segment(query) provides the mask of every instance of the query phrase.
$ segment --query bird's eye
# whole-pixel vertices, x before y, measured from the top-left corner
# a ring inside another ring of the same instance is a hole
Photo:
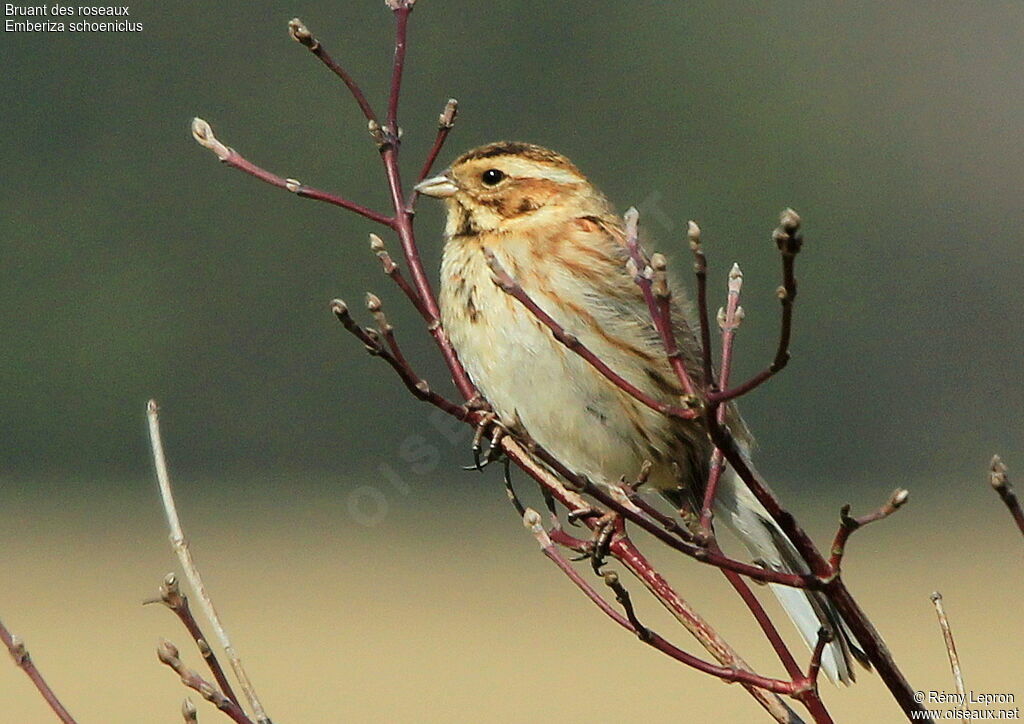
[[[482,173],[481,179],[484,184],[489,186],[493,186],[499,183],[505,178],[505,174],[501,171],[497,169],[490,169]]]

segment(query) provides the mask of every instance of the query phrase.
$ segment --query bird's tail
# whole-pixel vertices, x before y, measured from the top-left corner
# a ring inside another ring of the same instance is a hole
[[[809,569],[791,541],[730,467],[723,475],[716,494],[716,520],[725,523],[744,544],[757,562],[772,570],[788,573],[808,573]],[[833,683],[851,684],[856,678],[852,663],[855,659],[866,667],[870,667],[866,656],[834,606],[819,593],[777,584],[769,584],[809,648],[814,648],[821,626],[832,633],[832,641],[824,647],[821,668]]]

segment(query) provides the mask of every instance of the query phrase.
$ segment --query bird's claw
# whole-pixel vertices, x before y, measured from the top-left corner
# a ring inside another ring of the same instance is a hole
[[[486,412],[477,424],[472,445],[472,451],[474,463],[470,466],[463,466],[463,470],[472,471],[472,470],[481,471],[488,465],[501,457],[500,441],[508,432],[507,428],[499,421],[496,414],[492,412]],[[485,438],[487,439],[487,448],[485,453],[482,443]]]
[[[620,529],[621,518],[617,513],[610,511],[604,511],[592,508],[571,511],[567,516],[567,520],[575,526],[579,520],[597,517],[593,525],[593,535],[585,551],[573,560],[578,561],[590,558],[594,571],[600,574],[600,569],[604,564],[615,534]]]

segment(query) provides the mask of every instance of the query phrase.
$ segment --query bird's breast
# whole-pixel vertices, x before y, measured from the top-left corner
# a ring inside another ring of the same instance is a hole
[[[599,301],[599,292],[584,278],[525,250],[526,241],[503,236],[489,241],[486,236],[455,237],[446,244],[442,265],[440,299],[444,326],[469,376],[505,424],[522,429],[572,469],[600,482],[613,483],[623,476],[634,478],[644,460],[670,460],[674,438],[667,419],[638,403],[609,382],[580,357],[553,338],[551,331],[520,303],[495,284],[483,250],[486,246],[539,306],[619,374],[654,396],[666,395],[657,385],[661,370],[654,362],[649,337],[636,314],[627,314]]]

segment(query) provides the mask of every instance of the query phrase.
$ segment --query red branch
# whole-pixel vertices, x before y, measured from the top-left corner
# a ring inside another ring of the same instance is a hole
[[[448,414],[461,420],[469,421],[470,414],[466,407],[457,405],[430,389],[428,383],[416,374],[400,352],[396,354],[381,344],[380,340],[375,331],[364,329],[353,320],[343,300],[336,299],[331,302],[331,310],[346,329],[360,340],[371,355],[378,356],[385,360],[397,373],[410,392],[417,398],[434,405]],[[394,343],[393,332],[390,340]]]
[[[289,33],[293,39],[309,49],[321,62],[341,79],[349,90],[360,109],[368,121],[376,123],[378,119],[360,87],[346,70],[338,64],[334,60],[298,17],[289,21]]]
[[[671,313],[671,294],[667,279],[664,256],[657,254],[649,261],[639,243],[639,212],[634,208],[630,208],[624,215],[626,230],[626,244],[631,263],[630,268],[635,282],[641,290],[651,318],[662,342],[668,359],[685,394],[692,402],[696,403],[696,389],[688,372],[673,329]]]
[[[743,318],[743,311],[739,304],[743,276],[738,265],[734,264],[729,276],[727,307],[720,314],[719,322],[722,332],[722,356],[719,377],[719,389],[726,389],[729,382],[735,334]],[[700,516],[700,526],[702,535],[709,541],[713,536],[712,522],[714,502],[716,497],[718,484],[724,471],[724,461],[722,451],[716,448],[713,453]],[[725,424],[726,406],[722,404],[716,413],[719,424]]]
[[[165,640],[160,643],[157,650],[159,660],[177,673],[184,685],[194,690],[217,707],[237,724],[254,724],[238,704],[227,697],[212,684],[206,680],[195,671],[185,666],[179,657],[179,650],[171,643]]]
[[[697,307],[701,339],[702,360],[703,374],[706,384],[710,386],[715,384],[711,354],[711,347],[710,324],[708,316],[707,289],[707,260],[702,248],[700,227],[691,219],[688,223],[688,242],[694,257],[694,271],[696,279],[697,295]]]
[[[895,512],[906,503],[910,492],[905,489],[896,489],[885,504],[873,512],[856,518],[849,516],[850,505],[844,505],[840,513],[840,526],[835,536],[831,550],[830,566],[837,574],[841,569],[841,564],[848,538],[856,530],[872,522],[886,518]]]
[[[490,249],[483,250],[488,263],[494,275],[494,281],[503,291],[517,300],[550,330],[555,339],[586,361],[614,385],[651,409],[666,415],[682,419],[694,419],[697,415],[695,410],[666,404],[658,401],[615,372],[574,335],[569,333],[531,298],[517,281],[508,274]]]
[[[235,694],[225,673],[191,611],[187,596],[181,593],[180,587],[176,576],[172,573],[166,576],[159,590],[161,597],[144,602],[148,603],[161,602],[176,615],[189,633],[214,677],[221,692],[234,703],[240,706],[238,698]]]
[[[444,109],[438,119],[438,128],[435,140],[425,160],[418,177],[418,181],[423,181],[429,175],[438,156],[450,132],[454,126],[454,122],[457,116],[458,106],[457,100],[453,98],[448,100]],[[418,196],[418,192],[412,192]]]
[[[672,658],[696,669],[726,681],[746,683],[768,691],[789,695],[794,695],[797,685],[793,682],[765,677],[743,670],[718,666],[700,659],[679,649],[654,632],[649,629],[638,629],[636,625],[609,605],[582,577],[571,564],[562,557],[541,525],[539,514],[528,508],[524,517],[524,523],[534,535],[546,556],[550,559],[607,615],[625,629],[637,635],[644,642]]]
[[[15,636],[0,622],[0,639],[7,648],[16,665],[24,671],[40,694],[63,724],[76,724],[75,720],[60,701],[35,665],[25,645],[19,638]]]
[[[787,209],[781,213],[780,225],[772,235],[779,249],[783,268],[783,284],[778,288],[777,293],[782,309],[779,338],[775,355],[769,367],[745,382],[732,389],[714,392],[709,396],[713,401],[724,402],[741,396],[748,393],[765,382],[784,368],[790,359],[789,346],[791,337],[793,304],[797,293],[797,287],[794,271],[795,258],[802,246],[803,240],[799,232],[801,220],[793,209]]]
[[[194,118],[192,122],[192,133],[195,140],[203,146],[214,152],[222,162],[278,188],[284,189],[303,197],[321,201],[346,209],[382,225],[393,226],[393,220],[386,216],[361,205],[338,196],[303,184],[295,179],[287,179],[266,170],[250,162],[231,148],[220,142],[215,136],[210,125],[202,118]]]
[[[1018,498],[1008,478],[1007,468],[998,455],[991,460],[989,480],[991,485],[1000,497],[1012,516],[1022,534],[1024,534],[1024,511]]]

